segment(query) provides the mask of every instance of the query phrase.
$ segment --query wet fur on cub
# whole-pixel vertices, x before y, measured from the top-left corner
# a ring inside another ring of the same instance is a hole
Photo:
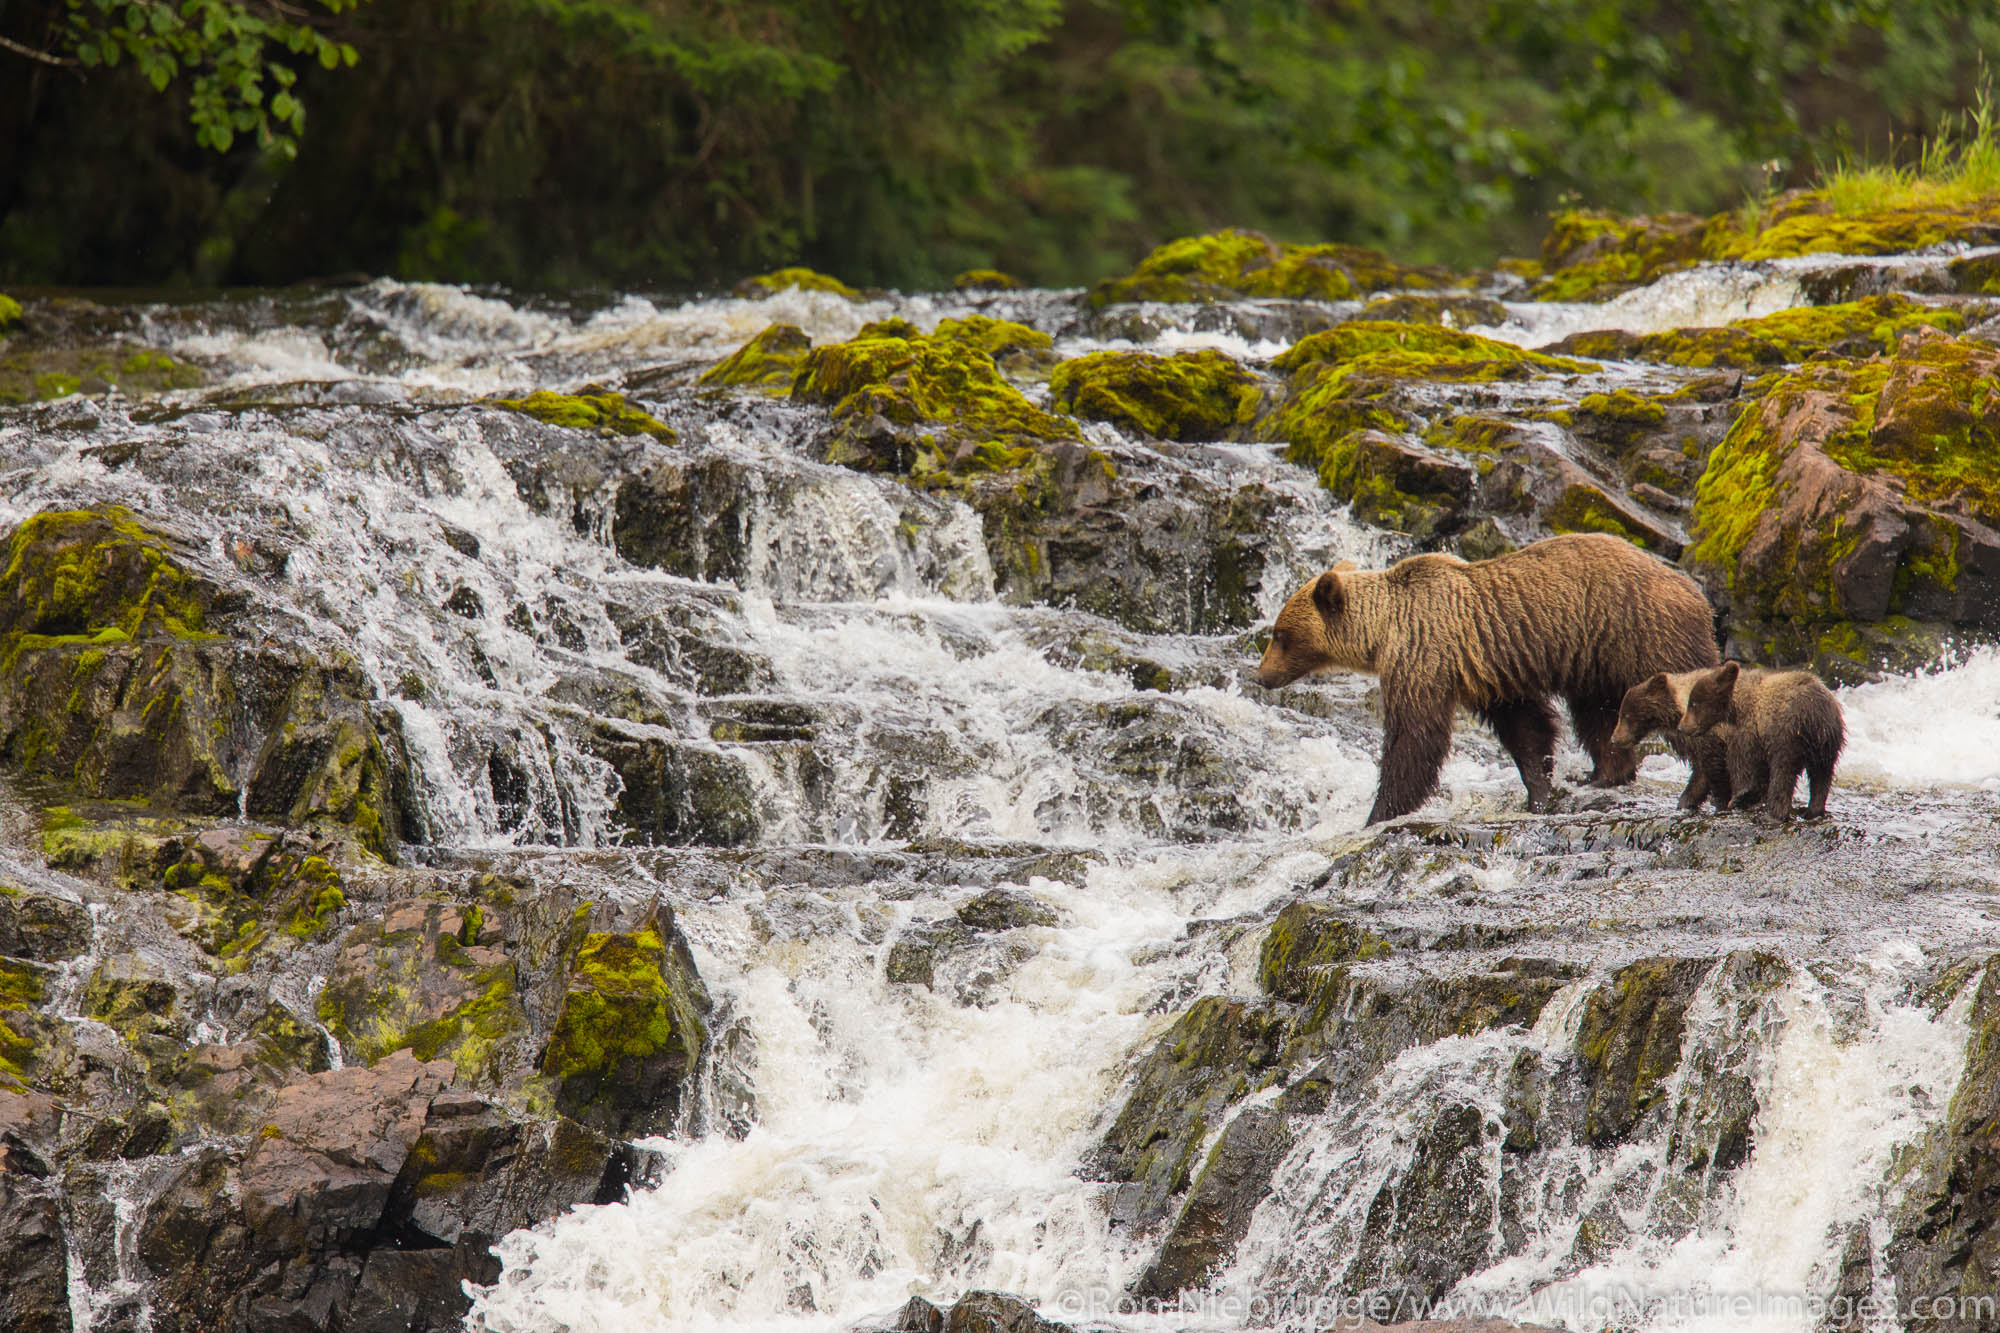
[[[1807,671],[1774,671],[1730,662],[1700,675],[1691,686],[1681,728],[1695,735],[1722,738],[1731,780],[1737,790],[1763,789],[1762,819],[1779,822],[1790,818],[1797,779],[1803,770],[1810,784],[1806,818],[1823,818],[1832,775],[1844,743],[1844,718],[1837,699],[1818,677]]]
[[[1705,670],[1674,673],[1658,673],[1627,691],[1620,706],[1617,724],[1610,739],[1613,745],[1631,749],[1655,732],[1663,732],[1668,745],[1691,766],[1690,778],[1679,799],[1680,808],[1693,811],[1710,799],[1718,811],[1729,808],[1733,794],[1746,801],[1762,793],[1735,793],[1727,762],[1724,738],[1718,734],[1693,735],[1680,730],[1680,723],[1687,709],[1688,695],[1695,682],[1708,674]]]
[[[1564,698],[1578,738],[1594,762],[1593,784],[1622,785],[1636,774],[1636,755],[1611,743],[1620,703],[1629,688],[1652,674],[1711,667],[1718,661],[1709,604],[1690,578],[1625,541],[1605,535],[1577,534],[1550,538],[1473,565],[1444,553],[1412,556],[1382,571],[1329,570],[1299,589],[1280,612],[1255,677],[1272,690],[1312,673],[1341,668],[1380,676],[1386,725],[1377,795],[1368,823],[1414,811],[1435,789],[1458,706],[1474,709],[1492,727],[1517,765],[1533,812],[1548,809],[1558,722],[1550,698]]]

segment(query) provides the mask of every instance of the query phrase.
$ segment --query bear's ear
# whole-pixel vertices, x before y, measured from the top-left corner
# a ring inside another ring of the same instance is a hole
[[[1340,575],[1336,570],[1329,570],[1321,575],[1313,585],[1312,594],[1313,603],[1323,618],[1330,621],[1339,615],[1344,605],[1345,597],[1344,589]]]
[[[1332,569],[1333,572],[1346,572],[1358,569],[1356,562],[1350,559],[1339,561]]]
[[[1732,690],[1740,674],[1740,663],[1730,660],[1717,669],[1713,678],[1717,685],[1725,694]]]

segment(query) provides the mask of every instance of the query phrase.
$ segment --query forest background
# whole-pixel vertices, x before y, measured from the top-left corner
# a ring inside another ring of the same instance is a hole
[[[924,289],[968,268],[998,267],[1037,285],[1075,284],[1122,269],[1161,240],[1230,225],[1262,228],[1281,240],[1362,242],[1409,260],[1473,266],[1534,250],[1554,208],[1714,211],[1756,201],[1847,160],[1892,161],[1965,113],[2000,48],[2000,6],[1978,0],[1418,0],[1390,6],[1322,0],[0,0],[0,283],[172,286],[271,284],[362,273],[555,289],[701,290],[780,264],[802,263],[860,283]]]

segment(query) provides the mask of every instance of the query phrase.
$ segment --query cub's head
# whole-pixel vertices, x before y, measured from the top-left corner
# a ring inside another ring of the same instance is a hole
[[[1338,667],[1373,672],[1373,654],[1358,646],[1358,629],[1350,597],[1350,587],[1342,572],[1352,570],[1351,563],[1344,562],[1304,585],[1289,598],[1275,620],[1268,646],[1255,673],[1259,685],[1274,690],[1307,675]]]
[[[1680,725],[1682,730],[1696,734],[1708,731],[1727,720],[1735,687],[1740,675],[1740,664],[1732,661],[1698,676],[1688,691],[1686,709]]]
[[[1676,728],[1684,711],[1668,674],[1659,673],[1628,689],[1621,702],[1617,724],[1610,739],[1612,745],[1630,749],[1654,732]]]

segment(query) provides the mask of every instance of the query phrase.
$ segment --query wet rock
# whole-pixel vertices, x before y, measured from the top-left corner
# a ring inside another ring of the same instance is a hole
[[[1731,651],[1759,660],[1808,663],[1838,679],[1859,679],[1882,667],[1905,668],[1925,662],[1949,633],[1991,634],[2000,628],[2000,478],[1978,461],[2000,447],[1976,405],[1977,385],[2000,368],[2000,351],[1934,333],[1907,338],[1888,361],[1812,364],[1795,371],[1741,417],[1711,458],[1696,493],[1687,563],[1729,617]]]
[[[1647,361],[1694,368],[1767,369],[1802,361],[1819,352],[1860,359],[1893,350],[1903,334],[1926,327],[1957,333],[1965,326],[1964,314],[1949,307],[1925,304],[1900,294],[1883,294],[1845,303],[1794,308],[1759,317],[1740,319],[1720,328],[1685,328],[1643,336],[1611,331],[1574,334],[1544,350],[1607,359]]]
[[[7,1261],[0,1269],[0,1326],[19,1333],[69,1333],[72,1327],[68,1288],[68,1252],[56,1190],[8,1164],[0,1172],[0,1236],[6,1237]],[[0,1091],[0,1100],[12,1097]]]
[[[1422,446],[1409,436],[1368,429],[1349,431],[1320,455],[1318,466],[1321,485],[1349,502],[1358,518],[1406,534],[1422,545],[1451,534],[1459,525],[1465,504],[1471,497],[1478,473],[1472,467]]]
[[[973,932],[993,932],[1058,924],[1061,915],[1055,909],[1029,893],[1005,888],[995,888],[977,895],[959,906],[955,913],[956,918]]]
[[[488,1246],[507,1231],[545,1219],[568,1206],[616,1197],[625,1173],[612,1141],[567,1121],[537,1126],[471,1095],[443,1089],[453,1070],[443,1062],[423,1064],[402,1050],[375,1065],[323,1073],[285,1088],[248,1151],[210,1146],[178,1162],[144,1210],[137,1234],[137,1257],[155,1274],[156,1327],[178,1330],[225,1324],[390,1329],[455,1328],[469,1303],[460,1284],[498,1276]]]
[[[530,1064],[530,1035],[515,965],[503,947],[502,912],[489,907],[406,899],[386,904],[379,919],[356,925],[344,936],[318,1003],[319,1018],[341,1044],[347,1059],[371,1065],[394,1051],[409,1050],[421,1061],[450,1061],[460,1086],[495,1086],[512,1070]]]
[[[1252,1214],[1270,1190],[1273,1174],[1293,1143],[1284,1112],[1274,1107],[1252,1107],[1232,1119],[1209,1155],[1158,1255],[1132,1286],[1135,1297],[1169,1299],[1184,1290],[1203,1286],[1232,1253],[1249,1229]]]
[[[1590,1092],[1584,1128],[1586,1139],[1594,1146],[1607,1146],[1624,1140],[1660,1099],[1663,1083],[1680,1063],[1687,1010],[1695,992],[1714,965],[1711,960],[1658,958],[1636,963],[1619,970],[1589,997],[1578,1031],[1577,1050],[1586,1064]]]
[[[1421,1125],[1407,1168],[1379,1190],[1370,1204],[1361,1233],[1361,1243],[1343,1281],[1347,1289],[1388,1295],[1404,1309],[1428,1309],[1462,1278],[1486,1265],[1492,1232],[1485,1226],[1467,1223],[1478,1216],[1488,1202],[1487,1140],[1499,1137],[1499,1130],[1475,1104],[1461,1102],[1440,1107]]]
[[[58,962],[81,955],[88,949],[93,931],[88,910],[83,904],[50,893],[31,891],[0,883],[0,954],[46,963]]]
[[[974,1291],[962,1296],[943,1316],[942,1333],[1068,1333],[1068,1326],[1046,1319],[1037,1312],[1032,1303],[1021,1297],[996,1291]]]
[[[749,775],[741,759],[712,745],[629,735],[602,724],[590,734],[594,750],[615,769],[623,783],[616,809],[619,821],[643,843],[673,846],[741,846],[754,842],[762,826],[760,807]]]
[[[1965,1068],[1943,1118],[1916,1146],[1901,1201],[1890,1217],[1885,1259],[1888,1276],[1894,1280],[1898,1309],[1911,1328],[1933,1333],[1966,1333],[1992,1327],[1994,1294],[2000,1290],[2000,1232],[1991,1223],[2000,1204],[2000,1148],[1992,1131],[2000,1112],[2000,956],[1988,959],[1972,1000]]]
[[[668,916],[637,932],[597,932],[586,935],[573,960],[568,988],[540,1061],[540,1071],[557,1081],[557,1109],[586,1125],[631,1138],[670,1130],[708,1038],[705,1023],[711,1005],[687,949]]]

